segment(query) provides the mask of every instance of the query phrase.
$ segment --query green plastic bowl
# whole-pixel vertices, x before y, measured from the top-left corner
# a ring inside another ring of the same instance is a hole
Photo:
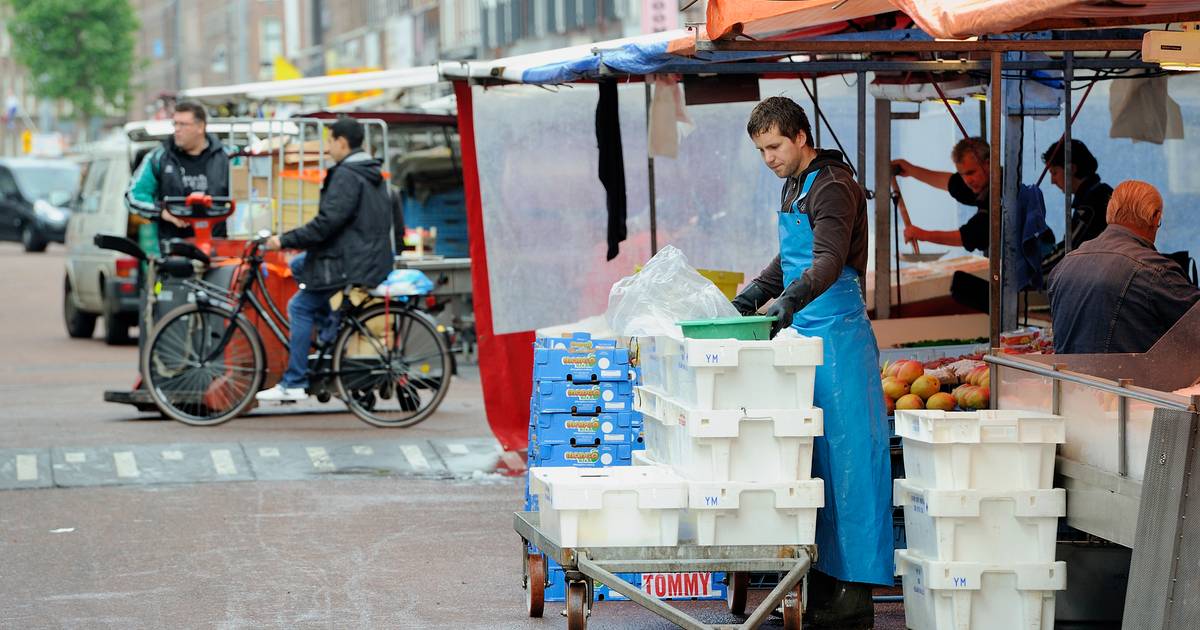
[[[685,337],[696,339],[733,339],[746,341],[761,340],[769,340],[772,324],[777,319],[773,316],[756,316],[751,316],[684,321],[678,322],[681,327]]]

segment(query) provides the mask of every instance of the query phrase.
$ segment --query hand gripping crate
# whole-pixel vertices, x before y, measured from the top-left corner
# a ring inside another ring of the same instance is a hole
[[[824,506],[824,484],[819,478],[810,480],[770,483],[730,482],[688,482],[688,510],[681,525],[681,537],[694,540],[699,545],[806,545],[815,543],[816,510]],[[647,466],[636,466],[634,471]]]
[[[823,347],[821,338],[795,337],[765,341],[742,341],[731,339],[688,339],[683,344],[683,351],[668,367],[666,388],[660,391],[687,406],[698,409],[721,410],[749,408],[758,409],[807,409],[812,407],[816,367],[822,363]]]
[[[531,468],[531,491],[537,495],[542,526],[562,547],[593,546],[676,546],[678,541],[680,510],[687,505],[687,483],[666,468],[644,466],[593,470],[566,468]]]
[[[896,573],[902,576],[906,625],[910,630],[1051,630],[1054,626],[1056,592],[1066,588],[1066,564],[1062,562],[1023,564],[1002,564],[959,562],[942,562],[923,559],[906,550],[895,551]]]
[[[810,479],[814,438],[823,433],[823,415],[821,409],[721,410],[704,410],[689,408],[648,388],[640,387],[635,390],[634,407],[644,415],[645,444],[650,458],[671,467],[689,481],[785,482]]]
[[[929,560],[953,562],[1015,563],[1046,563],[1054,561],[1059,518],[1066,515],[1066,491],[1061,489],[1012,491],[986,490],[942,490],[922,488],[902,479],[894,482],[894,503],[904,509],[904,524],[908,552]]]
[[[903,439],[903,460],[906,480],[919,487],[938,489],[1048,490],[1052,488],[1056,446],[1065,440],[1065,427],[1062,417],[1043,413],[1006,410],[988,410],[973,412],[949,412],[934,410],[901,410],[896,412],[896,431]]]

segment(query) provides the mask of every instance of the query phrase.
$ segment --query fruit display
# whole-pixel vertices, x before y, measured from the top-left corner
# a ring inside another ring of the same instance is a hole
[[[889,415],[895,410],[936,409],[948,411],[958,409],[971,411],[988,408],[990,401],[990,369],[977,355],[972,357],[945,358],[924,363],[913,360],[900,360],[885,364],[882,368],[881,373],[885,402]]]

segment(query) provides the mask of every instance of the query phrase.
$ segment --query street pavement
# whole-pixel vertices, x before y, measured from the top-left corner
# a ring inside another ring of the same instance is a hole
[[[0,500],[0,628],[442,628],[565,628],[560,604],[547,603],[545,619],[527,619],[521,585],[520,538],[512,531],[512,512],[522,504],[523,481],[495,473],[499,449],[486,424],[477,369],[463,365],[438,413],[411,429],[378,429],[358,421],[337,402],[258,410],[217,427],[190,427],[101,400],[103,391],[131,386],[135,377],[136,346],[107,347],[99,337],[89,340],[68,339],[61,318],[64,249],[53,244],[46,254],[25,254],[13,243],[0,243]],[[599,603],[588,624],[596,629],[674,627],[630,602]],[[736,623],[719,602],[688,602],[684,609],[710,623]],[[777,618],[763,627],[781,627]]]

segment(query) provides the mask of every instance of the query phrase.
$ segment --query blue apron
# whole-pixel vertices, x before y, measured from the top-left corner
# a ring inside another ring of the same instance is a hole
[[[818,560],[813,568],[844,581],[893,585],[892,488],[888,429],[879,369],[878,346],[867,316],[857,272],[847,266],[833,285],[794,316],[792,327],[802,335],[823,338],[824,362],[816,370],[815,405],[824,410],[824,436],[814,440],[813,476],[824,480],[825,506],[818,512],[816,534]],[[814,238],[808,215],[799,209],[819,171],[808,175],[789,212],[779,212],[779,239],[785,288],[812,266]]]

